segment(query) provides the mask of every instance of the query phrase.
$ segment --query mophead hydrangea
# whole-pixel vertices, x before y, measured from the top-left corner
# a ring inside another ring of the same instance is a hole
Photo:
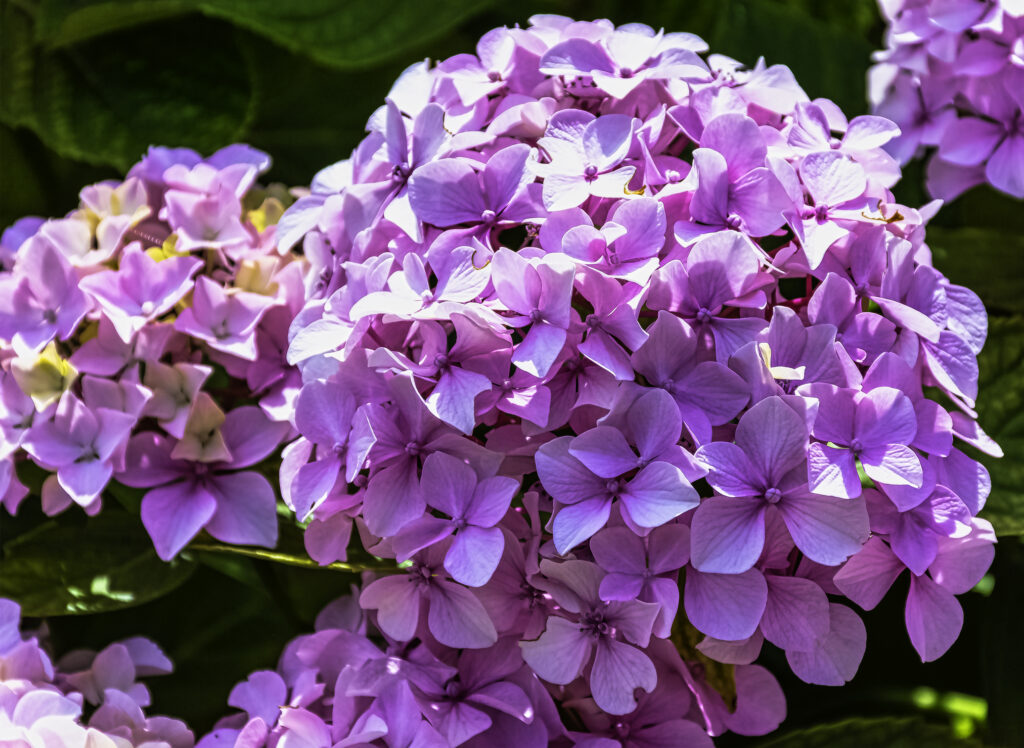
[[[367,582],[358,601],[388,643],[395,676],[359,692],[383,711],[388,684],[404,678],[413,695],[407,715],[460,742],[492,745],[511,720],[537,744],[647,745],[688,719],[704,734],[769,732],[785,713],[781,691],[756,660],[765,645],[783,649],[792,672],[812,684],[839,685],[853,678],[865,649],[865,628],[854,607],[872,609],[904,570],[910,579],[905,618],[911,642],[925,661],[945,653],[959,633],[963,615],[955,596],[973,587],[992,561],[993,528],[977,516],[990,489],[987,473],[960,445],[999,452],[976,423],[977,361],[986,333],[986,312],[975,293],[949,282],[931,263],[924,227],[939,205],[912,208],[893,201],[900,166],[885,149],[902,131],[879,115],[847,119],[832,101],[808,98],[787,68],[710,55],[699,37],[638,26],[538,15],[526,27],[493,29],[471,53],[406,69],[368,124],[368,134],[348,158],[321,171],[278,226],[282,250],[300,245],[317,279],[289,334],[288,359],[303,371],[294,423],[301,437],[285,449],[280,478],[284,498],[306,525],[306,549],[322,564],[345,558],[354,527],[365,550],[400,563],[400,572]],[[546,689],[507,686],[528,709],[502,710],[472,695],[457,671],[469,656],[475,684],[491,661]],[[455,669],[444,696],[429,696],[413,674],[423,658]],[[353,680],[381,666],[375,657],[351,667]],[[430,711],[447,697],[446,717]],[[562,708],[551,724],[549,698]]]

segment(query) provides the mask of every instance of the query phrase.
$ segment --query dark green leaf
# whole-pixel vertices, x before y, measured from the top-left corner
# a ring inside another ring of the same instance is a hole
[[[983,692],[988,702],[987,735],[993,746],[1017,746],[1024,745],[1024,681],[1020,676],[1024,669],[1024,649],[1021,645],[1021,621],[1024,617],[1024,584],[1019,583],[1024,577],[1024,543],[1014,538],[1006,538],[997,547],[996,558],[992,570],[996,580],[995,590],[978,623],[981,630],[978,658],[983,674]]]
[[[79,525],[63,524],[53,520],[5,544],[0,562],[0,597],[7,597],[21,604],[24,615],[36,617],[94,613],[134,606],[162,596],[182,583],[192,571],[194,564],[180,559],[167,564],[159,559],[137,517],[109,509]]]
[[[435,0],[429,3],[418,0],[390,0],[386,2],[338,2],[334,0],[306,0],[301,3],[289,3],[276,0],[198,0],[202,11],[264,35],[285,47],[326,65],[345,68],[362,68],[403,55],[409,49],[423,42],[440,36],[463,20],[490,4],[490,0]]]
[[[928,244],[933,250],[935,266],[955,283],[969,288],[979,295],[989,311],[1020,313],[1024,312],[1024,245],[1024,230],[1015,232],[1007,231],[1002,224],[987,224],[1001,228],[948,228],[929,226],[927,233]]]
[[[981,425],[1002,447],[1006,456],[999,460],[981,455],[981,460],[990,470],[992,481],[992,491],[982,515],[991,521],[999,535],[1024,535],[1024,317],[1005,318],[991,318],[988,340],[979,357],[980,378],[979,385],[980,394],[977,408]]]
[[[849,719],[834,723],[820,725],[788,733],[758,744],[766,748],[864,748],[868,746],[891,748],[936,748],[955,747],[964,748],[980,744],[956,738],[947,727],[925,723],[922,719],[908,718],[882,717]]]
[[[811,98],[830,97],[850,116],[864,112],[866,108],[866,72],[873,46],[865,37],[857,34],[857,23],[852,23],[851,15],[821,13],[820,9],[830,3],[783,3],[770,0],[731,0],[716,11],[714,31],[706,38],[713,52],[729,55],[751,66],[763,55],[767,64],[785,64],[792,69],[798,82]],[[685,28],[685,14],[678,21]],[[814,10],[803,6],[814,5]]]
[[[30,43],[33,22],[28,14],[5,3],[0,36],[0,120],[11,126],[31,128],[47,146],[64,156],[93,164],[109,164],[124,170],[152,144],[190,146],[202,151],[212,150],[242,137],[250,114],[251,91],[246,66],[236,44],[233,29],[225,24],[184,19],[136,27],[50,52]]]
[[[0,161],[5,173],[0,182],[0,231],[25,215],[47,216],[64,214],[77,203],[77,196],[82,186],[116,176],[116,171],[62,159],[45,147],[34,133],[24,128],[15,129],[0,123]],[[4,84],[0,80],[0,91]]]
[[[76,43],[109,33],[187,13],[195,9],[195,3],[191,0],[44,0],[40,3],[35,33],[38,41],[51,49]]]
[[[440,36],[489,4],[491,0],[437,0],[427,3],[416,0],[394,0],[384,3],[311,0],[290,3],[277,0],[179,0],[79,2],[72,0],[51,0],[42,4],[37,35],[51,49],[138,24],[192,11],[198,11],[263,35],[284,47],[326,65],[343,68],[364,68],[402,55],[409,49],[425,41]]]

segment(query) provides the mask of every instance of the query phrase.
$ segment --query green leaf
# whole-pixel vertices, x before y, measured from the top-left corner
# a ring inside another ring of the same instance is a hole
[[[731,0],[718,13],[714,32],[707,39],[712,51],[732,56],[748,65],[753,65],[759,56],[763,56],[768,65],[784,64],[791,68],[798,82],[811,98],[826,97],[833,99],[849,117],[866,111],[866,72],[873,46],[865,37],[856,35],[857,23],[850,23],[851,18],[826,18],[796,4],[785,4],[768,0]],[[826,6],[831,4],[817,2],[814,6]]]
[[[194,0],[112,0],[99,2],[76,0],[42,0],[37,17],[36,38],[47,47],[52,49],[73,44],[105,34],[130,28],[139,24],[150,23],[190,12],[195,8]]]
[[[70,0],[48,0],[41,5],[37,35],[49,48],[58,48],[131,26],[193,11],[219,18],[267,37],[283,47],[329,66],[341,68],[364,68],[402,55],[422,42],[439,37],[490,4],[491,0],[391,0],[387,2],[339,2],[335,0],[304,0],[300,2],[281,2],[277,0],[153,0],[147,3],[136,0],[85,2]]]
[[[968,227],[948,228],[930,225],[927,230],[927,241],[933,252],[935,267],[945,274],[952,282],[969,288],[979,295],[989,311],[1018,313],[1024,313],[1024,294],[1020,293],[1024,285],[1024,231],[1010,232],[1005,229]]]
[[[936,748],[977,746],[978,742],[959,739],[946,726],[930,724],[921,719],[910,718],[881,717],[877,718],[855,718],[790,732],[757,744],[766,748],[863,748],[868,745],[889,748]]]
[[[94,164],[111,165],[124,170],[152,144],[192,147],[207,152],[242,137],[250,117],[251,91],[246,64],[237,46],[233,29],[224,23],[181,19],[136,27],[51,51],[30,42],[33,37],[33,20],[29,13],[4,3],[0,37],[0,118],[8,126],[31,128],[47,146],[63,156]]]
[[[1017,316],[1008,318],[991,318],[988,339],[979,357],[979,395],[977,407],[980,425],[1002,446],[1005,456],[999,460],[980,454],[980,459],[990,471],[992,482],[992,492],[981,515],[991,521],[999,535],[1024,535],[1024,317]]]
[[[997,581],[995,589],[977,621],[980,647],[975,660],[980,665],[982,690],[989,706],[986,736],[994,746],[1024,746],[1024,684],[1020,676],[1024,669],[1024,647],[1020,646],[1021,622],[1024,617],[1024,584],[1019,583],[1024,577],[1024,542],[1007,537],[998,546],[992,571]]]
[[[390,0],[386,2],[338,2],[334,0],[309,0],[299,3],[276,0],[200,0],[199,7],[205,13],[222,18],[268,37],[287,49],[301,53],[325,65],[344,68],[361,68],[404,55],[407,50],[427,40],[439,37],[462,21],[490,4],[489,0]]]
[[[180,558],[167,564],[159,559],[137,517],[108,508],[99,515],[79,525],[64,524],[52,519],[41,526],[6,543],[0,561],[0,597],[10,598],[22,605],[23,615],[37,617],[95,613],[135,606],[162,596],[182,583],[193,571],[193,564]]]

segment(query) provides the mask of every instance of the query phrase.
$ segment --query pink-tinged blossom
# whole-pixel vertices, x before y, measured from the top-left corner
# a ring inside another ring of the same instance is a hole
[[[103,407],[91,409],[70,392],[64,395],[57,407],[53,420],[35,424],[25,437],[23,446],[34,459],[56,471],[60,486],[76,503],[85,506],[97,499],[113,474],[112,458],[127,439],[137,420],[136,416]]]
[[[202,265],[202,261],[189,257],[174,257],[157,262],[144,252],[139,245],[126,250],[116,271],[101,271],[83,279],[80,285],[103,310],[124,342],[130,342],[134,335],[151,321],[168,312],[192,287],[192,278]]]
[[[247,468],[261,461],[273,452],[287,432],[287,424],[272,423],[257,407],[245,406],[230,411],[217,431],[224,450],[223,458],[209,461],[173,457],[174,440],[153,432],[144,432],[133,436],[128,446],[125,471],[117,474],[117,479],[126,485],[149,489],[142,500],[142,519],[161,558],[170,560],[202,529],[223,542],[270,546],[276,542],[277,532],[274,489],[264,476]]]
[[[258,165],[243,162],[227,164],[220,168],[209,163],[199,163],[190,168],[182,164],[172,164],[161,177],[169,189],[164,197],[165,207],[162,217],[179,235],[179,249],[185,251],[203,248],[226,249],[246,243],[250,238],[241,221],[242,207],[240,199],[248,190],[259,171],[269,166],[269,159]]]
[[[218,284],[205,276],[201,276],[196,282],[191,305],[180,314],[175,323],[176,330],[203,340],[214,349],[248,360],[255,360],[257,354],[255,329],[262,316],[276,301],[272,298],[244,291],[230,294]]]

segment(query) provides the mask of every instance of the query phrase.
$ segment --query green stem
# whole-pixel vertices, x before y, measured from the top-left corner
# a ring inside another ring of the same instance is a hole
[[[321,565],[309,558],[296,556],[280,552],[214,543],[192,543],[187,546],[186,550],[239,555],[304,568],[355,573],[370,571],[381,573],[396,573],[400,570],[395,565],[335,562],[325,565]]]

